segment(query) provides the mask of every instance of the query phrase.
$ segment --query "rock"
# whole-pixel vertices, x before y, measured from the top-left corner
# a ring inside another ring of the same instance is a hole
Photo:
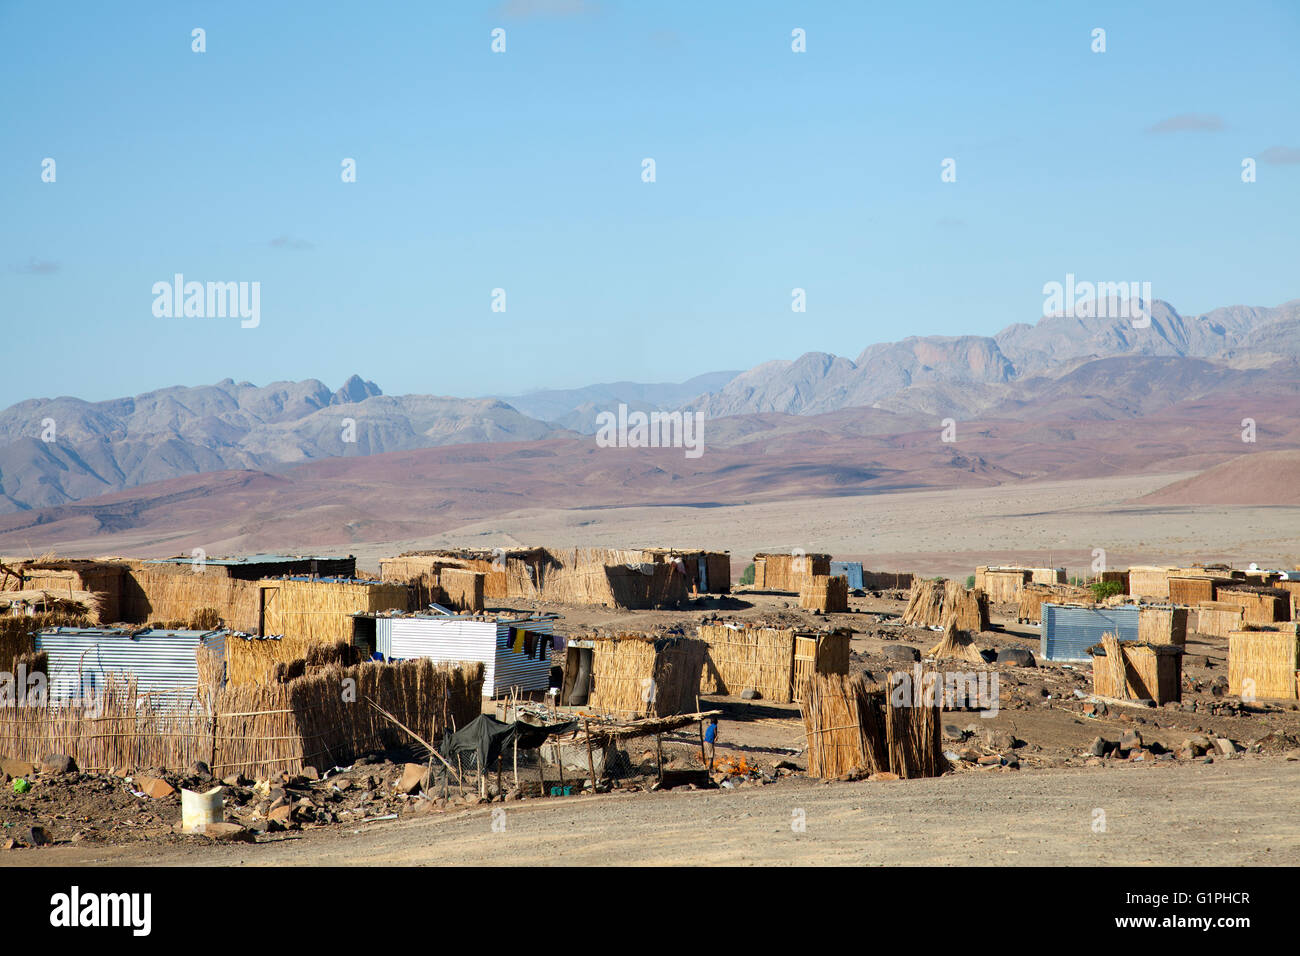
[[[1024,667],[1036,667],[1036,661],[1031,651],[1026,648],[1018,647],[1007,647],[999,650],[997,655],[996,663]]]
[[[957,741],[963,741],[968,736],[966,732],[952,724],[947,724],[943,726],[943,735],[945,739]]]
[[[894,660],[904,662],[919,662],[921,659],[921,654],[916,648],[903,644],[891,644],[883,649],[882,656],[889,660]]]
[[[1111,746],[1104,738],[1097,736],[1093,741],[1088,751],[1092,756],[1101,757],[1105,756]]]
[[[989,748],[998,751],[1009,751],[1025,744],[1009,732],[1004,730],[990,729],[986,733],[985,738]]]
[[[0,770],[12,778],[26,778],[34,775],[38,769],[35,764],[25,761],[0,756]]]
[[[48,834],[44,827],[37,825],[20,827],[17,831],[14,838],[19,845],[30,847],[37,847],[46,845],[51,842]]]
[[[160,799],[175,793],[175,789],[164,780],[154,777],[134,777],[133,782],[134,788],[152,799]]]
[[[1215,741],[1216,748],[1221,755],[1232,755],[1238,752],[1239,749],[1237,744],[1229,738],[1217,738]]]
[[[197,760],[189,765],[186,772],[188,776],[197,778],[205,781],[212,779],[212,774],[209,766],[206,762]]]
[[[295,808],[292,804],[283,804],[273,807],[267,814],[267,820],[283,824],[288,824],[292,819],[292,815]]]
[[[77,766],[72,757],[66,754],[48,754],[41,760],[40,772],[48,774],[61,774],[77,772]]]
[[[890,772],[878,772],[870,775],[866,778],[869,782],[882,781],[896,781],[900,779],[897,774]]]
[[[317,781],[321,778],[319,772],[314,766],[305,766],[300,775],[309,781]]]
[[[1118,749],[1121,751],[1127,751],[1140,750],[1143,746],[1143,740],[1141,734],[1135,730],[1131,730],[1125,732],[1120,739]]]
[[[223,784],[230,787],[244,787],[248,785],[249,781],[240,773],[236,773],[228,776],[222,779]]]
[[[979,757],[977,763],[982,766],[1000,766],[1002,763],[1002,757],[997,754],[984,755]]]
[[[1210,684],[1210,693],[1217,698],[1227,695],[1229,686],[1227,678],[1220,675]]]
[[[1203,755],[1209,751],[1213,745],[1209,738],[1202,735],[1193,735],[1184,741],[1181,749],[1185,752],[1190,752],[1193,757],[1198,757]]]
[[[333,780],[332,783],[333,787],[342,792],[349,790],[353,785],[351,780],[345,777],[341,777]]]
[[[741,691],[740,698],[746,700],[755,700],[760,699],[760,693],[754,688],[746,688]]]
[[[206,837],[223,842],[254,842],[254,833],[240,824],[229,822],[214,822],[205,825],[201,833]]]
[[[417,792],[427,785],[428,767],[420,764],[406,763],[404,767],[402,774],[395,787],[398,792],[408,795]]]

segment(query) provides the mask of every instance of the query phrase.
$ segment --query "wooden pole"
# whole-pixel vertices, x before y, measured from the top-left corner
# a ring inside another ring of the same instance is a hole
[[[589,768],[592,784],[592,789],[595,793],[597,786],[597,782],[594,767],[594,761],[592,752],[591,739],[589,730],[588,721],[584,718],[583,724],[586,737],[586,745]]]

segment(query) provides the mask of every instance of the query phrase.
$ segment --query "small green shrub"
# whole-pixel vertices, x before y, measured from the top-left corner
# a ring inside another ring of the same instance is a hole
[[[754,583],[755,575],[755,565],[750,562],[742,573],[740,580],[740,585],[751,585]]]
[[[1094,582],[1088,586],[1092,592],[1096,601],[1101,602],[1109,597],[1123,593],[1122,583],[1116,581],[1106,581],[1102,582]]]

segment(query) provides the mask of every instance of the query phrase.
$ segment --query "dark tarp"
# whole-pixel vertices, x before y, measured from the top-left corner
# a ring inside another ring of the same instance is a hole
[[[457,757],[460,757],[460,767],[467,771],[494,766],[499,758],[505,754],[517,739],[520,749],[532,749],[538,747],[551,735],[572,732],[578,722],[574,720],[561,724],[542,727],[522,722],[506,723],[488,715],[481,715],[460,730],[446,735],[439,749],[442,756],[453,766],[457,766]]]

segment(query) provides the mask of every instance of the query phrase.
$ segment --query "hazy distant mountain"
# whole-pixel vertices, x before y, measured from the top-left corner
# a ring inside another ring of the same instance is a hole
[[[1198,381],[1210,388],[1203,360],[1259,367],[1300,356],[1300,299],[1275,308],[1227,307],[1191,318],[1180,316],[1169,304],[1158,300],[1152,304],[1150,327],[1134,328],[1131,318],[1045,317],[1035,325],[1015,324],[994,336],[918,337],[867,347],[855,361],[825,353],[808,353],[793,361],[771,361],[742,372],[715,393],[697,397],[687,405],[711,417],[774,413],[814,415],[849,407],[871,406],[902,413],[915,412],[969,417],[1002,407],[1029,404],[1046,380],[1066,374],[1091,360],[1163,358],[1188,360],[1162,369],[1162,375],[1181,397],[1189,397],[1179,382],[1188,378],[1193,392]],[[1121,405],[1126,397],[1122,389],[1111,397]],[[1132,387],[1143,388],[1140,375],[1129,380]]]
[[[587,434],[595,432],[595,417],[600,411],[616,409],[620,403],[628,405],[629,409],[646,411],[675,409],[703,394],[718,390],[739,373],[733,371],[723,371],[702,374],[681,383],[646,384],[630,382],[606,383],[571,389],[538,390],[520,395],[499,397],[526,415]]]
[[[561,428],[527,417],[505,403],[491,399],[463,399],[416,395],[389,398],[373,383],[354,376],[334,393],[318,380],[273,383],[263,387],[226,380],[211,386],[173,387],[129,398],[94,403],[68,397],[25,401],[0,412],[0,511],[43,507],[177,476],[224,469],[272,469],[320,458],[361,455],[460,443],[533,440],[563,433]]]
[[[1150,415],[1177,404],[1254,395],[1293,396],[1300,388],[1300,299],[1274,308],[1229,307],[1188,318],[1160,300],[1152,303],[1150,327],[1136,329],[1130,320],[1055,316],[1007,327],[995,336],[925,336],[868,346],[855,360],[823,353],[764,363],[746,371],[708,373],[678,384],[607,383],[572,389],[537,391],[507,399],[465,399],[424,395],[384,396],[376,384],[353,376],[334,392],[317,379],[260,386],[228,380],[209,386],[167,388],[133,397],[94,403],[68,397],[24,401],[0,413],[0,512],[41,508],[180,476],[229,469],[279,470],[303,462],[468,443],[527,441],[595,431],[595,416],[622,403],[641,411],[687,409],[729,421],[712,426],[713,441],[786,440],[772,433],[772,420],[754,421],[754,416],[826,416],[816,431],[846,439],[945,417],[1019,420],[1114,421]],[[794,448],[807,438],[790,434]]]

